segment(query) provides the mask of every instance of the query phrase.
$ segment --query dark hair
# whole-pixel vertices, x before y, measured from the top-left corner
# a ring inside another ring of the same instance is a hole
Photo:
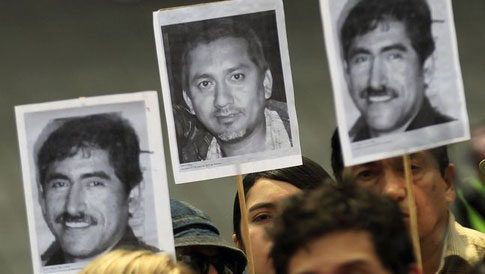
[[[419,56],[422,64],[431,54],[435,48],[435,44],[433,39],[431,26],[432,22],[430,9],[425,0],[361,0],[351,9],[342,26],[340,35],[341,36],[344,58],[348,60],[349,51],[354,40],[357,36],[363,35],[375,29],[380,23],[393,20],[402,21],[406,28],[407,33],[413,47]]]
[[[341,147],[340,139],[338,133],[338,129],[336,128],[332,136],[331,143],[331,164],[334,175],[337,181],[342,181],[342,172],[344,168],[343,157]],[[446,170],[449,165],[449,159],[448,155],[447,146],[441,146],[429,150],[438,165],[441,175],[444,176]]]
[[[40,184],[44,187],[46,177],[49,166],[56,161],[61,161],[69,157],[76,155],[80,150],[99,149],[106,150],[109,156],[110,163],[113,167],[116,175],[124,185],[127,193],[142,180],[142,173],[140,168],[139,159],[140,150],[139,145],[139,141],[136,133],[128,121],[122,118],[118,114],[110,113],[108,114],[99,114],[73,118],[67,120],[47,137],[47,139],[42,145],[37,155],[37,165]]]
[[[189,92],[188,87],[188,60],[188,53],[201,44],[207,44],[222,38],[232,37],[235,38],[241,38],[247,41],[248,45],[248,54],[252,62],[259,68],[261,72],[264,72],[269,66],[264,54],[263,45],[260,39],[251,27],[244,23],[243,21],[230,18],[223,18],[219,19],[214,19],[203,21],[187,31],[188,40],[185,46],[182,56],[182,89]]]
[[[314,189],[326,183],[332,182],[332,180],[328,174],[320,165],[308,158],[302,157],[303,164],[299,166],[272,170],[247,174],[244,178],[243,183],[245,196],[259,178],[266,178],[286,182],[302,190],[309,190]],[[239,203],[238,194],[236,193],[233,210],[233,230],[239,242],[244,246],[244,244],[242,240],[240,227],[241,221],[240,205]]]
[[[297,252],[318,238],[323,237],[333,232],[362,231],[370,234],[377,255],[384,267],[396,274],[408,273],[410,265],[415,262],[412,246],[398,205],[388,198],[378,195],[347,182],[339,185],[325,185],[320,189],[310,192],[305,192],[291,197],[285,200],[281,208],[281,212],[275,218],[274,225],[269,232],[274,241],[271,253],[276,274],[288,274],[288,266],[291,259]]]

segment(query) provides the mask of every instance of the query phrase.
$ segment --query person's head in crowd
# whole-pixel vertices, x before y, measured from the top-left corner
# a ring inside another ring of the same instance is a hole
[[[139,160],[140,149],[137,135],[129,121],[116,114],[96,114],[66,119],[49,134],[40,147],[36,159],[39,184],[39,200],[45,221],[55,237],[55,241],[42,256],[43,263],[49,265],[88,260],[120,244],[144,245],[135,238],[128,222],[130,214],[139,199],[140,191],[139,187],[142,177]]]
[[[170,199],[172,222],[174,234],[177,260],[185,263],[190,266],[199,273],[206,274],[242,274],[246,265],[246,258],[243,252],[229,244],[221,238],[219,231],[210,218],[206,213],[190,204],[182,201]]]
[[[262,42],[251,27],[242,22],[228,18],[205,21],[200,28],[192,31],[182,56],[182,77],[183,97],[190,111],[215,138],[210,145],[219,149],[209,150],[207,158],[239,155],[254,152],[259,152],[268,149],[275,149],[284,144],[275,143],[267,144],[267,124],[269,116],[265,113],[267,100],[271,98],[273,85],[272,74],[264,53]],[[286,134],[283,139],[287,139],[289,144],[289,138],[284,128],[280,128],[281,134]]]
[[[340,33],[345,74],[351,97],[354,103],[362,115],[349,132],[352,141],[359,141],[365,139],[418,128],[449,121],[453,119],[442,114],[431,106],[424,92],[431,80],[432,60],[431,55],[435,48],[431,25],[432,21],[430,9],[426,0],[361,0],[351,7],[341,26]]]
[[[115,249],[97,258],[85,267],[83,269],[79,274],[197,274],[188,267],[184,265],[173,261],[169,254],[161,253],[156,253],[151,250],[143,249]]]
[[[256,274],[269,274],[274,273],[272,263],[269,257],[269,252],[272,244],[271,240],[267,237],[266,229],[271,226],[278,203],[283,199],[291,195],[307,190],[312,190],[324,184],[332,182],[331,178],[322,167],[310,159],[303,157],[303,164],[298,166],[253,173],[246,175],[243,181],[248,217],[249,241],[251,241],[255,270]],[[240,206],[237,193],[234,201],[233,222],[234,233],[232,237],[235,245],[244,250],[246,245],[242,237]]]
[[[449,214],[448,207],[455,200],[454,181],[454,165],[449,162],[446,145],[432,149],[418,152],[410,155],[413,185],[417,214],[417,219],[423,260],[424,274],[429,269],[437,269],[440,264],[440,260],[445,241],[446,233],[449,222]],[[336,129],[332,137],[332,147],[331,162],[334,175],[337,181],[352,180],[358,185],[384,195],[398,202],[404,216],[405,223],[409,226],[409,210],[407,202],[408,192],[406,188],[403,161],[401,156],[352,166],[345,167],[343,163],[341,143]]]
[[[356,186],[350,182],[339,185],[325,185],[316,190],[295,195],[285,200],[279,210],[275,218],[273,227],[270,232],[274,243],[271,252],[276,274],[339,273],[381,274],[388,273],[399,274],[418,273],[411,242],[398,205],[392,200]]]

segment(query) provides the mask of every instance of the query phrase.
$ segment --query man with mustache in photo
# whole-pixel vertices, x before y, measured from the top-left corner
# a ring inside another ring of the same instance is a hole
[[[36,160],[39,183],[39,200],[45,221],[56,239],[41,256],[42,262],[45,266],[87,261],[111,249],[121,247],[132,248],[157,249],[145,244],[136,237],[128,222],[142,195],[140,184],[143,178],[139,160],[140,150],[138,137],[129,122],[116,114],[99,114],[65,119],[58,128],[49,134],[39,149]]]
[[[181,157],[181,162],[208,160],[291,147],[290,127],[286,103],[270,99],[273,91],[273,75],[264,54],[262,42],[253,30],[243,22],[234,20],[230,18],[223,18],[203,22],[193,33],[187,43],[182,56],[182,75],[183,97],[188,108],[188,112],[200,122],[199,130],[204,133],[200,137],[196,136],[182,148]]]
[[[432,54],[435,48],[431,26],[432,22],[430,8],[425,0],[361,0],[351,8],[340,29],[345,75],[351,97],[361,115],[349,131],[349,137],[354,142],[376,137],[407,131],[455,120],[443,114],[433,107],[425,93],[431,79],[432,69]]]

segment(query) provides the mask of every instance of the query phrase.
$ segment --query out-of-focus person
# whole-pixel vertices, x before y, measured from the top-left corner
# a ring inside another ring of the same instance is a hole
[[[297,194],[283,201],[279,211],[275,218],[273,228],[270,232],[273,238],[273,247],[271,253],[277,274],[308,274],[312,273],[325,274],[337,273],[382,274],[400,274],[419,273],[406,227],[403,221],[403,216],[398,205],[390,199],[354,185],[350,181],[340,185],[325,185],[315,191]]]
[[[455,171],[454,166],[449,160],[446,145],[431,149],[410,154],[413,186],[417,215],[418,230],[423,267],[423,273],[430,274],[463,273],[458,271],[467,271],[485,255],[485,234],[478,231],[461,226],[456,220],[448,208],[455,200],[454,179]],[[408,192],[406,186],[403,161],[403,157],[396,157],[345,167],[344,168],[340,141],[336,130],[332,138],[332,166],[334,174],[338,181],[347,180],[353,180],[356,184],[386,196],[398,202],[403,213],[405,223],[409,226]]]
[[[248,217],[249,242],[251,241],[254,265],[256,274],[270,274],[274,273],[272,262],[269,255],[272,243],[267,234],[267,228],[271,227],[273,221],[273,217],[280,201],[288,196],[308,190],[312,190],[324,184],[333,182],[327,172],[319,165],[310,159],[303,157],[303,165],[292,167],[253,173],[246,175],[243,181]],[[234,233],[232,237],[235,244],[244,251],[246,250],[246,245],[242,238],[240,206],[237,193],[235,196],[233,217]]]
[[[482,232],[485,232],[485,164],[480,165],[485,157],[485,125],[476,127],[472,130],[471,143],[471,149],[468,156],[468,160],[472,167],[471,173],[462,180],[457,182],[456,190],[457,196],[453,209],[455,215],[458,222],[464,226],[469,227]]]
[[[184,265],[173,261],[169,254],[152,252],[152,250],[142,249],[115,249],[97,258],[84,268],[79,274],[198,274]]]
[[[177,260],[185,263],[201,274],[240,274],[244,271],[246,264],[246,258],[243,252],[229,244],[221,238],[219,231],[212,221],[208,214],[188,203],[171,198],[170,202]]]

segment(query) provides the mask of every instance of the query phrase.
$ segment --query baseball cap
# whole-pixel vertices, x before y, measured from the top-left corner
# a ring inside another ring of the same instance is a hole
[[[244,271],[247,262],[246,257],[242,251],[223,240],[220,235],[219,231],[210,218],[206,213],[188,203],[174,199],[170,199],[171,210],[173,230],[175,241],[175,247],[205,246],[218,247],[220,256],[226,257],[232,264],[232,270],[234,274],[239,274]]]

